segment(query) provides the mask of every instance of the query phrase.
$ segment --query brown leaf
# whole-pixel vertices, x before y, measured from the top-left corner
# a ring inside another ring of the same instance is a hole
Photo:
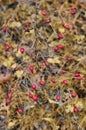
[[[9,73],[8,72],[5,76],[2,74],[0,74],[0,83],[3,83],[11,80],[12,79],[12,75]]]

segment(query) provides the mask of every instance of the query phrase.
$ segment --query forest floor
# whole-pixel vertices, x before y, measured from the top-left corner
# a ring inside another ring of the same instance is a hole
[[[85,0],[39,0],[0,0],[0,130],[86,130],[86,4]]]

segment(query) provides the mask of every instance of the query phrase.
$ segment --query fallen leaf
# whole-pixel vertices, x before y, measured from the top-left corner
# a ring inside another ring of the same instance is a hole
[[[48,62],[53,64],[58,63],[59,65],[60,61],[58,57],[53,57],[55,58],[48,58],[47,60]]]
[[[8,25],[10,28],[21,27],[21,23],[19,22],[15,22],[17,21],[13,22]]]
[[[8,73],[4,76],[2,73],[0,76],[0,83],[2,83],[12,80],[12,75],[9,73]]]

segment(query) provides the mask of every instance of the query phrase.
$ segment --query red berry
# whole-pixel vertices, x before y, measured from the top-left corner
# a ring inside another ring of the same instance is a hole
[[[33,74],[34,68],[33,66],[29,66],[29,69]]]
[[[8,98],[7,97],[6,102],[7,105],[10,104],[11,100]]]
[[[64,70],[62,70],[62,74],[65,74],[67,72]]]
[[[24,24],[24,27],[27,27],[29,23],[27,20]]]
[[[12,93],[14,93],[14,89],[12,87],[11,92]]]
[[[67,56],[66,59],[67,61],[71,61],[73,59],[69,56]]]
[[[48,13],[44,10],[42,10],[41,14],[42,12],[42,16],[43,14],[44,16]]]
[[[70,14],[74,15],[75,14],[75,10],[71,10]]]
[[[62,39],[63,38],[63,34],[59,33],[58,36],[59,39]]]
[[[55,80],[55,78],[51,78],[51,82],[53,83],[57,82]]]
[[[32,88],[36,90],[36,88],[37,88],[35,84],[32,84]]]
[[[47,24],[51,23],[50,22],[50,19],[46,19],[45,22]]]
[[[6,44],[5,49],[7,52],[10,48],[10,46],[8,45],[7,46]]]
[[[35,94],[33,97],[33,100],[37,102],[38,100],[38,98]]]
[[[71,25],[67,24],[65,26],[66,29],[70,30],[70,26]]]
[[[63,83],[66,84],[67,84],[67,80],[63,80]]]
[[[23,53],[24,53],[25,49],[24,48],[20,48],[20,52]]]
[[[58,101],[60,101],[60,96],[58,94],[56,97],[57,102]]]
[[[74,6],[72,6],[71,9],[72,10],[76,9],[76,7]]]
[[[78,112],[78,108],[76,107],[74,107],[73,110],[74,112]]]
[[[47,61],[45,61],[45,65],[48,66],[49,66],[49,62]]]
[[[45,66],[45,62],[42,62],[42,66],[44,67]]]
[[[24,112],[23,111],[21,108],[18,108],[18,111],[20,114]]]
[[[84,79],[80,76],[76,78],[79,80],[81,80]]]
[[[61,45],[60,43],[58,46],[59,49],[62,49],[63,47],[62,43]]]
[[[58,47],[54,47],[54,52],[59,52],[59,48]]]
[[[44,80],[40,80],[40,85],[43,86],[45,85],[45,81]]]
[[[6,32],[7,31],[7,27],[4,25],[2,29],[3,29],[3,32]]]
[[[76,97],[76,95],[73,91],[71,94],[72,97]]]
[[[7,95],[7,96],[10,100],[12,97],[12,93],[10,91]]]
[[[77,71],[75,74],[75,77],[79,77],[80,75]]]
[[[33,98],[33,94],[29,93],[28,97],[29,95],[29,98]]]

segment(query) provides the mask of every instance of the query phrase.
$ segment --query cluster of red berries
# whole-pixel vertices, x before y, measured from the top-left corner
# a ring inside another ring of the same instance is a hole
[[[7,95],[6,104],[9,105],[11,101],[12,97],[13,92],[14,94],[14,89],[11,89],[8,93]]]
[[[82,80],[83,79],[79,73],[77,73],[79,72],[75,73],[75,77],[79,80]]]
[[[54,47],[54,52],[59,52],[59,50],[64,48],[65,47],[61,44],[59,44]]]
[[[46,10],[42,10],[41,13],[43,16],[46,16],[47,14]],[[48,24],[51,22],[50,19],[46,18],[48,19],[45,19],[45,23]]]
[[[74,15],[75,13],[75,11],[76,7],[74,6],[72,6],[71,9],[70,14]]]
[[[31,93],[29,93],[28,97],[29,95],[29,98],[33,99],[36,103],[38,100],[38,96],[34,95]]]
[[[45,67],[45,66],[49,66],[49,62],[47,61],[43,62],[42,61],[42,66]]]

